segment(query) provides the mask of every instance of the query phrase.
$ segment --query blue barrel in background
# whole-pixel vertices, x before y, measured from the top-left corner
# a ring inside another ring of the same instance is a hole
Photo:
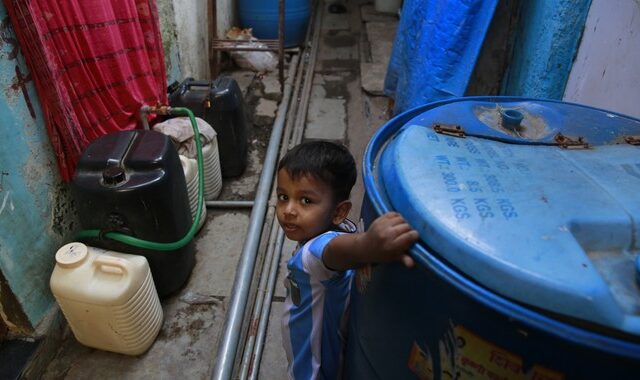
[[[279,7],[279,0],[239,0],[238,7],[240,22],[243,28],[252,28],[254,36],[259,39],[278,39]],[[309,0],[285,0],[285,34],[284,47],[291,47],[297,46],[303,43],[305,38],[307,26],[309,21],[310,9]]]
[[[400,212],[420,234],[420,241],[411,249],[418,268],[408,269],[399,264],[371,266],[359,269],[354,282],[346,366],[346,379],[637,379],[640,375],[640,298],[638,263],[640,232],[640,145],[640,120],[594,108],[562,102],[502,97],[476,97],[445,100],[408,111],[387,122],[370,141],[364,157],[365,198],[361,214],[366,224],[390,209]]]

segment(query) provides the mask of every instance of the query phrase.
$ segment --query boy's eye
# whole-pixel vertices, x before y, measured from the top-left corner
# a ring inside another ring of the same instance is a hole
[[[304,197],[301,200],[302,204],[307,205],[312,203],[311,199]]]
[[[287,201],[288,199],[287,195],[283,194],[278,194],[277,199],[280,201]]]

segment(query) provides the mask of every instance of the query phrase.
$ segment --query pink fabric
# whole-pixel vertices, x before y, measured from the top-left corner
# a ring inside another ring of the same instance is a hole
[[[144,104],[167,104],[164,55],[155,0],[4,0],[21,47],[33,76],[42,106],[48,132],[56,154],[61,175],[67,181],[72,178],[78,159],[86,146],[98,137],[111,132],[136,128],[138,124],[138,110]]]

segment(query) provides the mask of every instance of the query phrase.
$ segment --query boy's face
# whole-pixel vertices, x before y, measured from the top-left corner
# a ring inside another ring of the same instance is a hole
[[[328,184],[312,176],[302,176],[294,180],[285,169],[280,169],[277,175],[277,199],[276,213],[278,221],[288,239],[296,241],[306,241],[328,230],[334,224],[342,222],[336,215],[331,189]]]

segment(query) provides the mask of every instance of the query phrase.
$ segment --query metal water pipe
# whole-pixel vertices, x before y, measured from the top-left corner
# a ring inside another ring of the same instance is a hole
[[[254,380],[258,378],[262,354],[264,348],[271,309],[272,299],[274,294],[284,239],[284,230],[277,224],[277,235],[275,239],[274,252],[265,259],[271,258],[265,291],[260,308],[260,316],[254,342],[252,344],[251,362],[247,363],[243,360],[240,380],[250,379]],[[297,145],[302,141],[304,125],[311,87],[308,83],[312,83],[315,63],[319,42],[320,28],[322,16],[322,1],[317,1],[314,10],[312,35],[308,65],[304,77],[304,82],[301,96],[293,123],[294,125],[289,144],[283,143],[281,151],[281,156],[291,147]],[[299,80],[296,84],[296,94],[299,89]],[[243,376],[249,371],[245,371],[245,367],[251,371],[247,376]],[[300,71],[298,79],[303,76]],[[311,27],[306,33],[311,33]],[[310,40],[308,35],[306,40]]]
[[[251,214],[247,235],[240,258],[232,290],[230,302],[227,311],[222,333],[218,346],[215,366],[211,378],[215,380],[226,380],[231,379],[241,331],[243,319],[249,295],[250,286],[262,229],[266,212],[267,202],[273,181],[277,157],[285,122],[285,117],[291,96],[292,82],[296,75],[298,56],[294,56],[289,64],[289,70],[285,84],[283,95],[273,127],[262,170]]]

